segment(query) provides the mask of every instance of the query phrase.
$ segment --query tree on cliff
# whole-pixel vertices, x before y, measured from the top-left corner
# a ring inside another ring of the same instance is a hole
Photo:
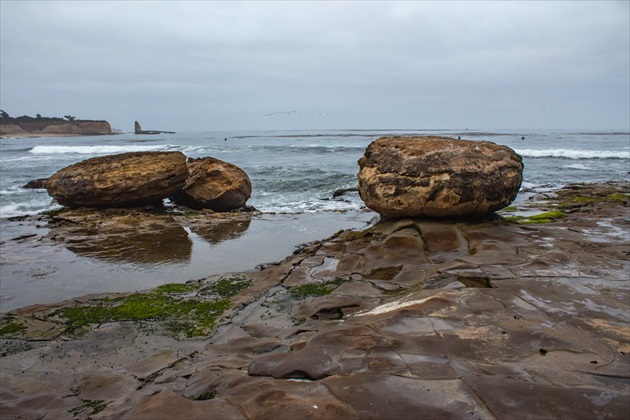
[[[76,118],[74,116],[70,115],[65,115],[64,118],[65,118],[69,121],[74,121]]]
[[[3,110],[0,110],[0,119],[4,120],[5,119],[9,119],[10,117],[8,113]]]

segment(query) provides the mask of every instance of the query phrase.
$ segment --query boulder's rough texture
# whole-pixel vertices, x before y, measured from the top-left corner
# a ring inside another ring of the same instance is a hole
[[[523,165],[520,156],[506,146],[500,146],[490,142],[458,140],[441,137],[384,137],[376,140],[369,145],[364,155],[359,161],[360,171],[358,175],[360,196],[367,206],[387,218],[410,217],[445,218],[487,214],[507,206],[515,199],[521,184]]]
[[[46,184],[48,180],[48,178],[39,178],[41,179],[37,179],[29,181],[29,182],[22,186],[22,188],[29,189],[46,189]]]
[[[46,185],[49,194],[61,204],[70,207],[125,207],[159,203],[183,187],[188,174],[185,156],[180,152],[133,152],[88,159],[62,169],[49,178]]]
[[[174,200],[192,208],[206,208],[221,212],[235,210],[244,206],[251,195],[252,189],[250,179],[242,169],[230,163],[210,157],[195,159],[189,159],[188,166],[190,174],[183,189],[173,196]]]
[[[208,313],[185,305],[196,299],[208,305],[224,287],[218,288],[222,275],[187,283],[183,289],[161,287],[143,296],[162,306],[176,300],[168,318],[142,303],[136,293],[129,296],[93,295],[54,305],[37,305],[0,315],[0,371],[2,375],[1,418],[157,419],[161,418],[230,419],[442,419],[628,419],[630,403],[630,309],[628,227],[629,183],[618,185],[576,186],[557,192],[556,198],[538,197],[509,220],[501,218],[455,222],[408,218],[383,221],[362,231],[343,231],[325,240],[307,244],[280,263],[230,278],[248,286],[231,291],[209,333],[192,340],[175,340],[172,333],[186,331],[184,321]],[[554,210],[554,218],[530,218],[532,212]],[[120,318],[103,320],[102,312],[108,310]],[[130,312],[132,302],[140,304]]]

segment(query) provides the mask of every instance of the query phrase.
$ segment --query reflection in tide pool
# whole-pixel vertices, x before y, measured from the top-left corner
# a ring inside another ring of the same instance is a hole
[[[0,313],[33,304],[52,303],[91,293],[128,292],[147,289],[167,283],[180,283],[217,274],[238,271],[255,270],[257,265],[281,260],[292,253],[297,245],[330,236],[341,229],[366,227],[375,214],[368,212],[238,215],[206,217],[194,217],[183,215],[135,213],[112,210],[105,218],[102,213],[74,211],[59,215],[56,223],[46,223],[46,216],[37,216],[23,220],[3,220],[0,245]]]

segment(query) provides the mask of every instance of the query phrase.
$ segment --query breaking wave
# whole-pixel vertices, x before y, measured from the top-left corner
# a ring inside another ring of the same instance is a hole
[[[523,157],[536,158],[555,158],[578,159],[630,159],[630,150],[607,151],[593,150],[582,150],[560,149],[518,149],[514,150]]]
[[[130,152],[155,151],[160,150],[168,150],[170,146],[158,145],[135,145],[107,146],[103,145],[89,146],[46,146],[38,145],[29,150],[29,153],[34,154],[108,154]]]

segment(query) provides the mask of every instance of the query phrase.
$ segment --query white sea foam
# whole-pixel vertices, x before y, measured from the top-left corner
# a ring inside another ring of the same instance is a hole
[[[25,189],[18,185],[10,185],[10,186],[6,188],[0,189],[0,195],[13,195],[22,193],[26,190]]]
[[[332,211],[357,211],[362,208],[362,204],[356,201],[348,200],[315,200],[293,201],[285,201],[281,199],[271,201],[265,200],[257,202],[254,199],[251,204],[259,210],[265,213],[310,213]]]
[[[571,169],[586,170],[593,170],[593,168],[587,166],[581,163],[574,163],[576,164],[563,165],[563,167]]]
[[[50,204],[51,200],[49,196],[46,200],[36,199],[32,199],[28,201],[16,203],[12,202],[0,206],[0,218],[3,218],[35,214],[45,210],[51,210],[61,208],[61,206],[57,204]]]
[[[39,155],[42,154],[108,154],[130,152],[152,151],[163,150],[169,150],[171,147],[167,145],[132,145],[110,146],[105,145],[87,146],[47,146],[39,145],[33,147],[28,153]]]
[[[539,158],[552,157],[572,159],[630,159],[630,150],[624,150],[613,151],[607,150],[583,150],[561,149],[517,149],[514,151],[524,157]]]
[[[537,184],[525,181],[522,181],[521,186],[521,190],[527,191],[525,190],[531,190],[536,187],[537,187]]]

